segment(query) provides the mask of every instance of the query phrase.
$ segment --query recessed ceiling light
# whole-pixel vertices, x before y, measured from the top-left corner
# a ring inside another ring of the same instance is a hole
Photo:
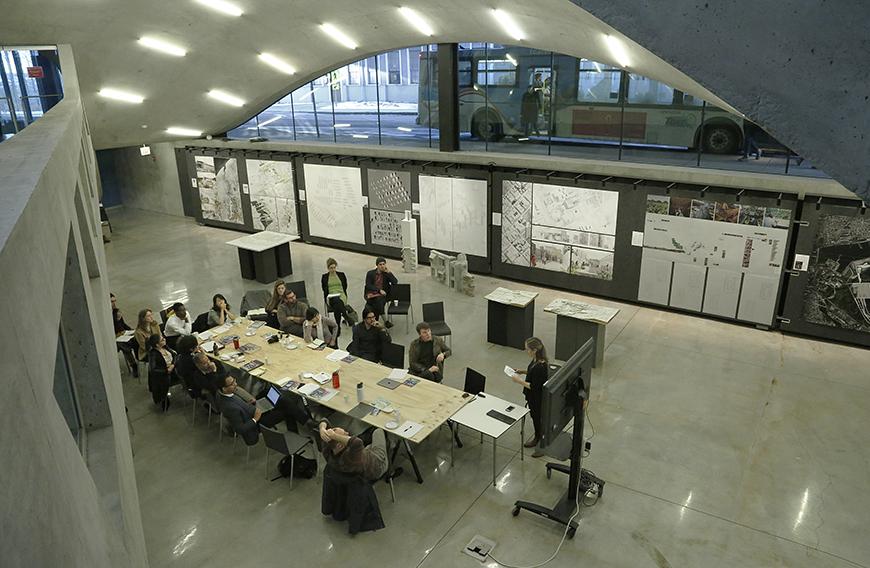
[[[401,126],[396,128],[399,130],[405,132],[410,132],[414,131],[410,128]]]
[[[187,51],[181,47],[150,36],[146,36],[139,39],[138,41],[141,45],[167,54],[180,57],[186,55]]]
[[[166,133],[173,135],[193,137],[198,137],[202,135],[202,132],[197,130],[180,127],[170,127],[166,129]]]
[[[407,7],[400,7],[399,10],[403,17],[421,33],[427,36],[431,36],[435,33],[432,28],[426,20],[422,18],[419,13],[412,9]]]
[[[604,40],[611,54],[620,66],[627,67],[630,65],[630,59],[623,43],[620,39],[605,33]]]
[[[328,23],[325,23],[320,26],[324,32],[335,40],[349,49],[356,49],[358,46],[356,42],[343,32],[333,25]]]
[[[212,9],[231,16],[240,16],[244,13],[240,7],[230,2],[223,0],[194,0],[198,3]]]
[[[262,53],[258,56],[261,61],[286,74],[291,75],[296,73],[296,69],[279,58],[269,53]]]
[[[220,90],[212,90],[207,93],[209,97],[229,105],[239,107],[243,106],[245,103],[245,101],[235,96]]]
[[[505,11],[500,9],[493,9],[492,12],[494,17],[499,23],[507,34],[515,40],[520,41],[524,39],[524,34],[523,32],[516,23],[511,15]]]
[[[144,102],[144,97],[135,93],[109,88],[104,88],[97,92],[102,97],[120,101],[138,104]]]

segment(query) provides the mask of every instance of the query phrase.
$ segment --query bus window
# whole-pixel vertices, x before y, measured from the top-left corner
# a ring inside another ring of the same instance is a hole
[[[478,83],[489,86],[510,86],[512,87],[517,85],[517,77],[516,64],[507,59],[480,59],[477,63],[477,71]]]
[[[458,75],[458,85],[460,88],[465,87],[472,87],[472,63],[470,57],[461,57],[458,61],[457,67]]]
[[[620,69],[584,59],[580,59],[579,64],[577,102],[600,103],[617,103],[619,98]]]
[[[670,105],[675,104],[675,90],[666,84],[653,79],[632,73],[629,73],[627,96],[627,102],[631,104],[654,105]]]

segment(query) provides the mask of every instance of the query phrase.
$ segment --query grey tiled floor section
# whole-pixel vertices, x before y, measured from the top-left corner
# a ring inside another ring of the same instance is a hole
[[[592,452],[583,464],[608,482],[605,495],[594,507],[582,509],[581,529],[550,565],[607,567],[750,566],[827,567],[870,566],[870,546],[866,522],[870,508],[870,413],[870,351],[598,299],[592,301],[622,310],[608,329],[604,368],[595,373],[589,415],[595,429]],[[562,536],[556,524],[526,513],[511,517],[512,502],[519,498],[547,504],[556,500],[567,484],[564,475],[546,479],[543,459],[519,459],[519,431],[510,431],[498,441],[498,485],[491,486],[491,445],[468,433],[451,469],[448,430],[437,432],[417,448],[426,483],[419,487],[408,473],[396,480],[398,503],[391,503],[387,485],[376,485],[387,529],[349,538],[346,528],[323,518],[319,512],[320,478],[299,482],[291,491],[286,480],[264,480],[262,445],[254,448],[247,464],[244,449],[206,427],[203,413],[195,426],[190,425],[190,403],[179,392],[168,415],[157,413],[143,386],[125,375],[125,393],[134,431],[136,474],[151,566],[324,566],[435,567],[479,565],[459,551],[476,533],[497,540],[496,557],[523,566],[548,558]],[[198,226],[189,219],[123,209],[110,212],[115,232],[106,249],[112,288],[131,324],[139,307],[158,308],[180,298],[194,314],[207,310],[213,292],[222,292],[236,308],[244,291],[259,286],[240,278],[235,250],[223,244],[239,233]],[[486,303],[481,297],[499,285],[539,291],[534,329],[552,347],[556,321],[541,310],[552,298],[583,296],[478,276],[476,298],[458,295],[431,281],[425,267],[415,274],[402,274],[398,261],[390,261],[401,282],[411,282],[418,319],[422,301],[444,300],[456,354],[447,361],[447,383],[460,389],[466,365],[488,375],[488,392],[522,403],[521,391],[500,372],[504,365],[522,366],[527,362],[521,351],[487,344],[485,335]],[[351,301],[361,309],[362,278],[374,259],[364,255],[305,244],[293,244],[294,279],[305,279],[311,298],[319,298],[319,279],[327,256],[334,256],[349,277]],[[413,336],[400,320],[394,330],[395,341],[407,346]]]

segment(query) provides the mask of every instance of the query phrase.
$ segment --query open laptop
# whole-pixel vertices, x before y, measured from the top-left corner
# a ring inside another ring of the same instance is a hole
[[[276,406],[280,397],[280,391],[274,386],[270,386],[265,398],[258,399],[256,402],[256,407],[263,413],[270,411]]]

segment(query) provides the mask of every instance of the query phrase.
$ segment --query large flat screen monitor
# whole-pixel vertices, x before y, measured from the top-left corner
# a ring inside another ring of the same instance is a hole
[[[553,374],[543,386],[542,403],[542,423],[543,433],[541,444],[544,448],[551,444],[559,435],[574,416],[576,401],[582,390],[584,399],[588,398],[591,386],[592,366],[595,358],[594,339],[590,339],[572,355],[566,363]]]

